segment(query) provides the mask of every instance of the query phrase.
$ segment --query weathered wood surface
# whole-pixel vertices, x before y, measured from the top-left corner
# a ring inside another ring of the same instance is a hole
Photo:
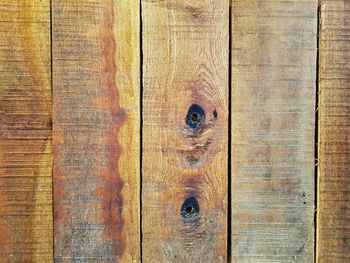
[[[320,18],[319,65],[319,136],[318,210],[317,237],[317,262],[322,263],[330,262],[335,263],[350,262],[350,165],[350,65],[350,2],[346,0],[333,1],[329,0],[322,0],[320,4]]]
[[[317,1],[283,0],[246,1],[234,0],[232,4],[232,262],[313,262],[314,250],[314,149],[316,70],[317,38]]]
[[[142,0],[143,74],[143,119],[142,234],[143,262],[226,262],[227,222],[227,198],[228,90],[228,51],[229,5],[228,1],[214,0],[166,1]]]
[[[2,0],[0,4],[0,128],[0,262],[52,262],[52,186],[51,167],[52,163],[51,106],[50,49],[50,1],[33,0],[29,1],[20,0],[16,1],[8,0]]]
[[[60,262],[139,262],[140,253],[139,216],[139,157],[140,153],[139,128],[139,84],[140,80],[139,27],[139,0],[104,0],[100,1],[88,0],[53,0],[53,84],[54,106],[53,110],[54,158],[54,191],[55,261]]]

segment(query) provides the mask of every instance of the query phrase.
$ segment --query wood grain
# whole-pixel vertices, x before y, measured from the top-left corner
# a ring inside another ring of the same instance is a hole
[[[232,262],[314,262],[314,148],[316,72],[317,32],[317,1],[295,0],[269,0],[253,1],[233,0],[232,5],[232,217]]]
[[[350,207],[349,203],[350,181],[350,170],[349,166],[350,156],[350,102],[349,98],[350,92],[350,2],[346,0],[331,1],[327,0],[322,0],[320,4],[320,18],[319,63],[319,140],[318,200],[317,247],[317,262],[322,263],[330,262],[337,263],[350,261]]]
[[[228,39],[229,1],[214,0],[166,1],[142,0],[143,71],[143,152],[142,169],[143,173],[142,200],[143,262],[226,262],[227,214],[227,198],[228,90]]]
[[[52,172],[51,97],[50,57],[50,1],[33,0],[29,1],[20,0],[16,1],[2,0],[0,4],[0,131],[0,262],[52,262]]]
[[[88,0],[53,1],[53,57],[54,131],[54,203],[55,237],[55,262],[139,262],[140,253],[139,216],[139,159],[140,149],[139,128],[140,124],[139,91],[140,74],[139,29],[139,2],[135,0],[104,0],[100,1]]]

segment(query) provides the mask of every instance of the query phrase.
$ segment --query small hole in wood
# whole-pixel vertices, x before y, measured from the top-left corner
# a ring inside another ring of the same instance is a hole
[[[181,211],[181,216],[187,221],[194,221],[197,217],[199,213],[199,205],[197,199],[194,197],[190,197],[186,199],[182,206]]]
[[[194,208],[192,207],[187,207],[186,209],[186,213],[191,214],[193,214],[194,210]]]
[[[203,109],[203,108],[196,104],[193,104],[189,109],[186,118],[186,124],[192,129],[198,130],[199,129],[203,126],[205,119],[205,113]]]
[[[191,118],[191,122],[194,123],[198,123],[200,120],[200,118],[197,112],[195,112],[190,116]]]

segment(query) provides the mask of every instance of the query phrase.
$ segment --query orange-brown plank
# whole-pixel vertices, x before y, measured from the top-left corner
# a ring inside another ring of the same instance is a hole
[[[232,5],[232,262],[266,262],[271,263],[284,262],[313,262],[314,254],[314,147],[317,38],[317,0],[261,0],[255,1],[233,0]]]
[[[0,262],[53,262],[52,237],[52,174],[51,95],[50,60],[50,0],[17,1],[4,0],[0,2],[0,123]]]
[[[53,85],[54,105],[53,109],[54,181],[55,257],[56,262],[139,262],[139,212],[139,77],[139,2],[135,0],[58,0],[53,2]]]
[[[227,246],[227,201],[228,91],[228,43],[229,2],[220,0],[160,1],[142,0],[143,40],[143,167],[142,202],[143,262],[226,262]]]
[[[317,241],[317,263],[341,263],[350,262],[350,155],[350,40],[350,0],[321,0],[320,5],[320,29],[319,52],[319,148],[318,206]]]

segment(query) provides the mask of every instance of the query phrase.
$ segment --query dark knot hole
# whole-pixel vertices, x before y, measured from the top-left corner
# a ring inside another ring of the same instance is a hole
[[[188,197],[184,202],[181,209],[181,215],[185,220],[192,221],[196,219],[199,213],[200,207],[199,209],[199,204],[196,198],[194,197]]]
[[[195,213],[194,212],[194,208],[191,206],[186,208],[186,213],[191,214]]]
[[[198,113],[197,112],[193,112],[195,113],[192,113],[191,117],[191,121],[194,123],[196,123],[200,122],[200,117]]]
[[[195,129],[199,129],[203,126],[205,119],[205,113],[202,107],[196,104],[193,104],[189,109],[186,118],[186,123],[190,128]]]

